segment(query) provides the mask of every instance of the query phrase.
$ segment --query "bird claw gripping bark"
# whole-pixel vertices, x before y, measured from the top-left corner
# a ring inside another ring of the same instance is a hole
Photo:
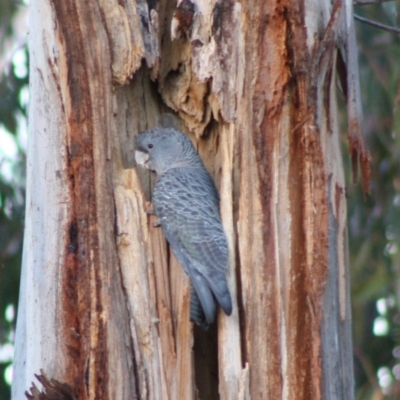
[[[155,227],[161,227],[161,224],[159,219],[156,220],[156,221],[152,223],[152,226]],[[148,209],[147,211],[146,209],[146,214],[151,215],[156,215],[155,211],[153,210],[155,209]]]
[[[161,224],[159,220],[157,219],[156,221],[152,223],[152,226],[156,228],[157,227],[161,227]]]

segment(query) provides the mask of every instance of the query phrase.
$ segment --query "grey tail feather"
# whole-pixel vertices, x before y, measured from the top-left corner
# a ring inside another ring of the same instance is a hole
[[[207,276],[205,277],[218,303],[227,316],[231,315],[232,311],[232,301],[230,293],[228,288],[225,274],[221,272],[217,280],[215,276],[211,277]]]
[[[216,305],[213,294],[206,279],[202,275],[196,271],[193,271],[191,275],[191,283],[194,289],[201,304],[202,309],[206,320],[209,325],[214,321],[216,313]]]
[[[204,331],[208,330],[209,326],[199,299],[194,288],[192,283],[191,282],[190,307],[190,320],[200,326]]]
[[[231,297],[229,291],[225,291],[227,292],[221,297],[217,297],[217,300],[220,306],[227,316],[230,316],[232,312],[232,302]]]

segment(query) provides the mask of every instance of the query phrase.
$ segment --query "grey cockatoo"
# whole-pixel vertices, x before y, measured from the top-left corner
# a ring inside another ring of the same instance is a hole
[[[228,248],[220,217],[219,206],[219,197],[212,179],[189,138],[175,128],[154,128],[137,135],[135,157],[138,164],[156,173],[157,177],[153,195],[153,204],[155,213],[166,237],[176,257],[190,278],[191,286],[191,319],[205,328],[214,321],[218,303],[228,316],[232,311],[232,300],[227,286],[226,273],[228,261]]]

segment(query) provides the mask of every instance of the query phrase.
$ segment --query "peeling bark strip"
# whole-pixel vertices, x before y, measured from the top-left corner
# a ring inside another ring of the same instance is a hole
[[[125,354],[134,354],[129,324],[124,324],[117,328],[119,320],[130,321],[124,300],[114,230],[114,201],[111,188],[112,170],[109,162],[112,107],[111,43],[115,36],[109,38],[102,19],[102,9],[97,5],[84,2],[66,1],[51,3],[51,15],[54,31],[47,35],[42,32],[47,65],[39,67],[50,69],[50,76],[45,75],[50,85],[56,84],[57,92],[49,95],[55,95],[55,105],[52,112],[58,115],[62,125],[53,124],[47,135],[59,135],[66,148],[61,149],[62,165],[57,176],[63,179],[64,189],[69,195],[66,221],[59,218],[58,235],[65,239],[63,248],[57,251],[65,256],[53,269],[59,268],[56,275],[60,281],[54,282],[56,304],[61,308],[52,322],[57,344],[58,369],[50,368],[44,362],[43,369],[61,377],[60,381],[70,384],[79,399],[131,398],[137,393],[134,363],[129,357],[121,357],[122,350]],[[48,202],[50,213],[57,209],[57,199]],[[52,157],[59,157],[58,148]],[[115,382],[123,383],[120,388]],[[47,41],[53,44],[47,47]],[[50,169],[49,174],[55,173]]]
[[[42,369],[40,375],[35,374],[35,376],[44,388],[40,391],[33,382],[29,392],[25,392],[26,398],[29,400],[49,400],[53,399],[62,400],[78,400],[78,398],[71,387],[67,384],[62,383],[54,379],[49,380]]]
[[[96,3],[79,1],[32,0],[30,133],[26,225],[22,279],[17,329],[13,399],[44,399],[61,391],[65,399],[155,399],[288,400],[353,399],[351,326],[346,235],[346,202],[340,149],[336,89],[337,48],[346,48],[350,148],[354,162],[361,162],[365,188],[368,183],[368,154],[361,136],[361,118],[351,0],[309,0],[305,2],[282,0],[237,2],[228,0],[128,1],[100,0]],[[154,178],[131,167],[134,134],[156,125],[159,115],[175,109],[220,190],[222,218],[229,245],[228,280],[234,303],[232,316],[219,315],[218,324],[205,333],[192,328],[189,318],[189,286],[160,229],[153,228],[154,216],[147,215]],[[37,372],[43,388],[31,383]]]
[[[353,177],[353,181],[357,183],[358,177],[358,164],[360,164],[362,175],[362,180],[364,193],[370,193],[370,156],[363,137],[363,120],[361,104],[360,89],[360,85],[358,69],[357,51],[353,13],[352,0],[344,0],[344,18],[341,38],[345,45],[346,58],[347,62],[346,68],[347,84],[347,101],[348,123],[348,134],[351,159],[352,159]]]
[[[68,121],[67,142],[69,184],[72,202],[70,236],[72,229],[75,250],[73,256],[69,256],[70,242],[66,250],[67,257],[64,269],[65,279],[63,286],[75,290],[75,294],[65,293],[64,323],[66,328],[74,329],[77,335],[66,336],[66,345],[69,349],[70,359],[71,377],[77,388],[78,398],[93,397],[106,398],[108,391],[108,356],[106,346],[106,332],[102,316],[103,308],[101,296],[102,286],[102,277],[100,263],[98,228],[98,214],[96,198],[95,176],[94,141],[93,136],[95,128],[93,121],[93,108],[89,76],[104,75],[100,73],[101,64],[94,60],[88,60],[89,54],[85,51],[87,38],[99,36],[92,16],[76,2],[53,2],[62,49],[65,55],[66,81],[61,80],[61,89],[65,105],[65,117]],[[83,19],[85,25],[80,24]],[[101,95],[101,88],[97,95]]]
[[[328,158],[328,152],[333,150],[328,140],[331,133],[337,134],[337,125],[332,126],[329,118],[332,102],[329,98],[331,92],[334,40],[342,4],[338,1],[330,17],[324,4],[309,3],[309,10],[297,2],[270,2],[263,6],[251,8],[252,16],[250,26],[257,27],[257,33],[249,29],[246,41],[249,54],[259,53],[258,63],[255,67],[257,78],[254,88],[252,108],[252,137],[256,159],[256,171],[252,164],[243,164],[241,170],[252,169],[252,173],[243,174],[243,180],[257,186],[257,176],[259,188],[256,193],[246,194],[249,198],[259,195],[262,210],[264,258],[257,258],[255,248],[253,262],[248,264],[249,272],[245,272],[247,260],[251,259],[247,248],[243,247],[241,258],[242,281],[264,281],[261,287],[251,285],[252,295],[247,295],[244,286],[247,354],[250,366],[250,392],[260,399],[262,393],[269,393],[268,398],[320,399],[333,388],[323,376],[326,355],[320,335],[324,310],[324,297],[325,287],[337,283],[327,277],[328,268],[338,268],[328,262],[328,250],[338,238],[328,238],[328,178],[332,166]],[[243,161],[248,158],[245,154],[253,150],[243,145]],[[264,337],[253,334],[263,325]],[[238,231],[242,241],[247,232],[244,228]],[[315,19],[315,15],[325,15],[324,23]],[[335,176],[343,187],[343,174]],[[345,395],[351,399],[352,393],[347,386]],[[310,25],[311,17],[317,26]],[[345,359],[337,360],[342,366]],[[288,158],[287,163],[278,157]],[[251,43],[256,43],[256,48],[251,48]],[[261,22],[267,21],[260,30]],[[272,330],[278,333],[268,335]],[[339,241],[343,232],[338,234]]]

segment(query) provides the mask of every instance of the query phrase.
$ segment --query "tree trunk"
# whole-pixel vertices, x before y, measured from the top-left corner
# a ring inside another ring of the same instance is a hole
[[[347,254],[345,185],[341,158],[336,97],[337,68],[344,54],[348,68],[343,80],[348,102],[350,148],[355,170],[359,159],[367,183],[368,156],[361,137],[358,78],[351,1],[310,0],[301,2],[252,0],[248,2],[218,1],[134,1],[32,0],[31,4],[30,53],[31,92],[25,241],[14,366],[13,399],[33,398],[98,399],[323,399],[353,399],[353,378]],[[157,125],[164,112],[174,112],[181,128],[193,139],[221,194],[221,212],[230,250],[228,279],[235,307],[231,317],[219,313],[218,322],[206,333],[189,323],[189,283],[167,245],[161,230],[152,226],[156,217],[148,215],[154,178],[133,166],[133,139],[137,132]]]

